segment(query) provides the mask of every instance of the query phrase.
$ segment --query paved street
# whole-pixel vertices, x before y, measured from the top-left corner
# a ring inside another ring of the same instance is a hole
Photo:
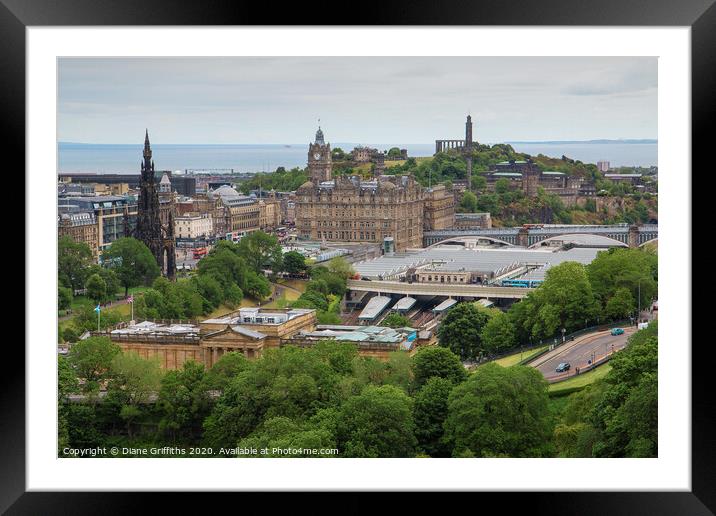
[[[542,373],[548,381],[563,378],[574,375],[576,366],[582,369],[587,367],[589,360],[597,361],[614,352],[624,348],[629,337],[637,330],[633,327],[625,327],[625,333],[618,336],[612,336],[608,330],[586,335],[576,339],[572,342],[568,342],[562,346],[538,358],[528,365],[535,367]],[[555,369],[560,362],[568,362],[572,366],[569,371],[562,373],[555,373]]]

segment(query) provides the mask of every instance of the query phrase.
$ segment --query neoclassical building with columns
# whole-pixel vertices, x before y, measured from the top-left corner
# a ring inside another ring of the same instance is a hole
[[[92,332],[93,336],[107,336],[125,352],[134,352],[146,359],[157,357],[163,369],[180,369],[186,361],[193,361],[203,364],[207,369],[214,365],[227,352],[239,352],[250,359],[259,358],[267,349],[280,347],[282,342],[301,331],[313,331],[316,327],[316,311],[312,309],[287,309],[250,307],[240,309],[220,317],[203,320],[147,320],[132,324],[122,323],[106,331]]]

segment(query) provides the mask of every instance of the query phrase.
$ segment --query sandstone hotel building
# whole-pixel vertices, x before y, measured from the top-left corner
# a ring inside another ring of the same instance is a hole
[[[392,242],[396,251],[422,246],[424,220],[425,192],[421,185],[411,176],[384,176],[379,173],[368,180],[355,176],[332,176],[331,144],[325,142],[323,132],[319,127],[314,142],[309,144],[308,160],[309,180],[297,190],[295,206],[296,226],[301,238],[326,241],[361,243],[383,243],[387,240]]]

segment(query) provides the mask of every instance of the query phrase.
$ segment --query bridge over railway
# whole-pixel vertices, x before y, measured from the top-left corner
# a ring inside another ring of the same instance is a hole
[[[380,281],[348,280],[347,284],[348,290],[360,292],[372,292],[382,294],[395,294],[415,296],[434,296],[479,298],[502,299],[522,299],[530,292],[534,290],[533,288],[490,286],[475,284],[443,284],[437,285],[429,283],[412,283],[396,281]]]
[[[658,224],[645,225],[550,225],[527,225],[520,227],[462,230],[452,229],[448,230],[426,231],[423,237],[425,247],[429,247],[437,244],[450,243],[464,244],[466,240],[484,239],[492,242],[518,246],[529,247],[536,246],[545,241],[556,237],[572,235],[595,235],[614,240],[617,245],[632,247],[637,247],[658,239]]]

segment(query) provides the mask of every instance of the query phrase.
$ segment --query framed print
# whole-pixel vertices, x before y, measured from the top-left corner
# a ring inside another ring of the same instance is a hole
[[[229,6],[63,2],[3,2],[3,108],[10,135],[7,141],[26,173],[26,352],[8,360],[2,505],[11,514],[135,509],[140,502],[119,492],[95,496],[82,491],[411,491],[531,492],[520,500],[558,514],[590,513],[710,514],[714,505],[713,424],[707,386],[711,349],[691,344],[691,169],[706,168],[706,127],[713,117],[715,8],[707,2],[642,6],[612,2],[476,5],[385,4],[346,20],[312,19],[303,5],[269,14],[254,4],[245,13]]]

